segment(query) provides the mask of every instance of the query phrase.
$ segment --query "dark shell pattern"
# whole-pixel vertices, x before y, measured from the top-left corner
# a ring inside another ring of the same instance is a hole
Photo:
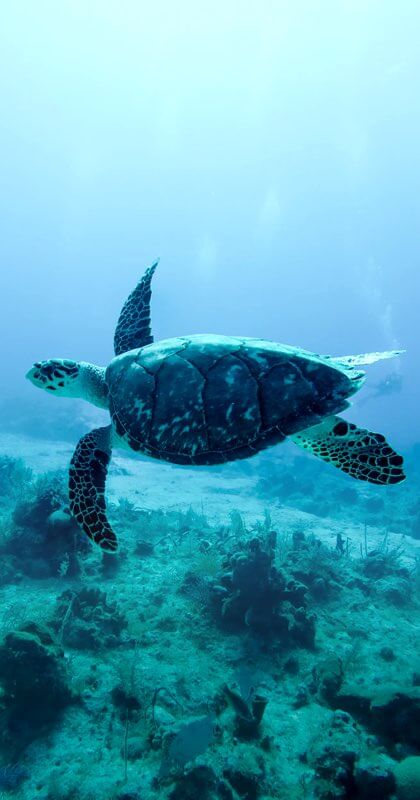
[[[359,388],[363,373],[339,366],[331,360],[302,350],[258,339],[203,335],[197,335],[166,340],[124,353],[113,360],[107,369],[106,378],[109,390],[111,416],[117,433],[131,449],[153,457],[180,464],[210,465],[247,457],[264,448],[282,441],[287,436],[319,423],[326,416],[335,414],[348,406],[347,398]]]

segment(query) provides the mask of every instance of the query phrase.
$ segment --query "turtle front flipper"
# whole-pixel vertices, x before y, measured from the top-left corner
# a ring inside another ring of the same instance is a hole
[[[151,283],[152,277],[159,262],[157,259],[146,271],[138,284],[126,300],[119,317],[114,337],[114,346],[115,356],[128,351],[142,347],[153,342],[153,337],[151,333],[150,313]]]
[[[105,497],[105,483],[112,450],[111,439],[112,426],[96,429],[84,435],[78,443],[70,464],[69,477],[69,488],[70,510],[79,525],[88,536],[92,540],[104,550],[111,552],[116,551],[118,546],[116,537],[107,519]]]
[[[355,425],[344,420],[337,416],[333,416],[326,419],[320,424],[294,434],[291,438],[298,445],[357,479],[376,484],[398,484],[406,478],[402,468],[403,458],[393,450],[382,434],[374,433],[366,429],[359,428]]]

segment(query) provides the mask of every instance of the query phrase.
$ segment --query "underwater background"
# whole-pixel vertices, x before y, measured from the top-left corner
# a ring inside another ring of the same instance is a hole
[[[420,470],[419,217],[420,137],[418,3],[322,1],[197,2],[27,1],[3,6],[0,30],[1,162],[0,199],[0,333],[2,345],[0,413],[0,797],[24,800],[334,800],[414,800],[420,798]],[[79,399],[51,397],[34,389],[24,376],[35,361],[57,357],[108,365],[113,357],[113,333],[124,300],[156,256],[161,259],[153,281],[152,328],[155,340],[197,333],[260,337],[335,356],[394,349],[407,350],[401,357],[369,366],[366,383],[345,415],[352,422],[384,434],[404,457],[407,481],[389,488],[358,482],[286,442],[246,460],[210,468],[180,467],[115,449],[107,482],[108,511],[121,545],[117,555],[102,554],[78,528],[68,511],[67,472],[78,438],[97,425],[108,424],[109,414]]]

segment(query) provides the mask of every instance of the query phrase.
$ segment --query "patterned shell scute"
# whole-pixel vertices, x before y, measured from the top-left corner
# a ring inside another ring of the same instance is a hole
[[[290,431],[293,421],[299,418],[299,424],[305,408],[309,409],[314,398],[314,391],[312,385],[303,375],[296,364],[290,361],[285,361],[269,368],[262,374],[260,379],[262,390],[262,409],[264,422],[267,427],[277,424],[279,412],[278,407],[278,396],[282,397],[283,410],[282,415],[282,423],[285,429]]]
[[[145,368],[137,363],[133,354],[140,352],[137,350],[128,352],[114,359],[107,371],[107,381],[110,388],[111,398],[111,414],[120,435],[124,435],[128,421],[128,429],[135,429],[137,441],[147,441],[152,420],[155,392],[155,378],[147,372]]]
[[[203,403],[204,379],[194,366],[176,354],[166,356],[161,363],[160,369],[155,373],[155,398],[153,418],[148,437],[147,444],[156,451],[181,453],[186,451],[192,455],[196,452],[208,449],[207,429]]]
[[[207,378],[203,396],[208,432],[210,450],[220,450],[223,442],[223,449],[229,450],[238,446],[246,444],[255,439],[256,434],[261,428],[261,417],[258,398],[258,383],[253,377],[245,365],[235,353],[230,353],[217,360],[207,373]]]
[[[120,355],[111,362],[106,375],[110,396],[110,410],[117,433],[131,448],[156,457],[183,464],[214,464],[247,456],[284,439],[287,435],[316,424],[326,415],[338,412],[347,406],[347,397],[356,390],[346,373],[316,354],[262,340],[231,337],[197,335],[166,340]]]
[[[185,340],[180,338],[174,338],[163,341],[151,346],[144,347],[139,350],[134,351],[137,355],[140,354],[141,358],[136,360],[151,374],[156,374],[160,369],[164,360],[182,350],[186,345]]]

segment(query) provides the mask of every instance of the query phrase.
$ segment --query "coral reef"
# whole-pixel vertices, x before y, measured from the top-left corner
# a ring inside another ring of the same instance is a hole
[[[169,800],[197,800],[198,797],[201,800],[235,800],[232,791],[226,783],[218,777],[212,768],[206,765],[193,767],[185,772],[177,781],[175,786],[169,794]]]
[[[25,463],[23,459],[2,455],[0,458],[0,505],[6,505],[11,501],[15,501],[19,499],[24,491],[25,487],[33,478],[33,472]]]
[[[260,727],[268,700],[263,694],[256,691],[255,687],[252,687],[246,698],[244,698],[225,684],[223,687],[223,693],[231,705],[235,712],[234,736],[241,740],[249,740],[257,738],[260,732]]]
[[[235,511],[236,498],[227,493],[228,511],[218,518],[212,516],[219,500],[216,492],[184,513],[166,506],[153,511],[141,507],[136,483],[128,500],[118,500],[118,479],[129,476],[132,462],[117,462],[109,499],[110,514],[121,526],[121,554],[104,557],[77,533],[67,512],[65,485],[60,471],[41,477],[25,472],[25,462],[5,466],[16,479],[15,492],[3,509],[5,524],[1,546],[3,609],[0,649],[0,790],[23,800],[197,800],[404,800],[415,793],[415,768],[409,766],[420,754],[420,661],[412,644],[418,618],[420,582],[417,561],[408,533],[419,510],[415,497],[405,518],[406,540],[370,522],[391,515],[386,491],[381,505],[366,491],[304,468],[281,481],[282,501],[270,501],[270,509]],[[240,487],[253,476],[250,465],[239,465]],[[303,512],[286,508],[286,497],[307,509]],[[358,528],[339,521],[358,513]]]
[[[118,647],[121,643],[123,633],[127,626],[127,621],[122,613],[118,609],[116,603],[110,603],[107,599],[107,594],[97,587],[91,586],[74,591],[70,589],[64,591],[57,599],[57,604],[55,613],[52,623],[63,645],[79,649],[101,649]]]
[[[33,625],[7,634],[0,646],[0,669],[2,732],[2,746],[14,753],[19,753],[33,739],[49,730],[59,720],[61,713],[74,699],[68,687],[66,671],[62,651],[52,639],[48,631]]]
[[[23,498],[15,507],[13,514],[14,532],[0,546],[1,553],[9,562],[15,574],[22,574],[32,578],[46,578],[57,576],[72,578],[80,573],[79,556],[89,550],[89,544],[86,537],[82,537],[67,508],[67,497],[64,476],[54,474],[28,485],[26,489],[29,499]]]
[[[420,755],[410,756],[402,760],[395,768],[395,773],[397,788],[397,796],[398,800],[419,800],[420,796]]]
[[[404,691],[393,686],[385,686],[380,689],[375,683],[368,685],[356,685],[346,682],[342,688],[335,696],[334,703],[354,714],[364,724],[387,744],[393,752],[397,744],[404,744],[420,750],[420,687],[406,687]]]
[[[26,779],[28,776],[28,772],[19,762],[14,764],[8,764],[0,767],[0,789],[9,792],[13,792],[17,790]]]
[[[276,534],[272,532],[265,535],[252,538],[226,558],[223,565],[224,571],[217,583],[212,586],[214,608],[220,622],[226,629],[237,630],[247,628],[254,633],[270,639],[279,639],[284,644],[313,648],[315,640],[315,614],[309,610],[307,600],[307,586],[297,581],[274,565],[276,542]]]

